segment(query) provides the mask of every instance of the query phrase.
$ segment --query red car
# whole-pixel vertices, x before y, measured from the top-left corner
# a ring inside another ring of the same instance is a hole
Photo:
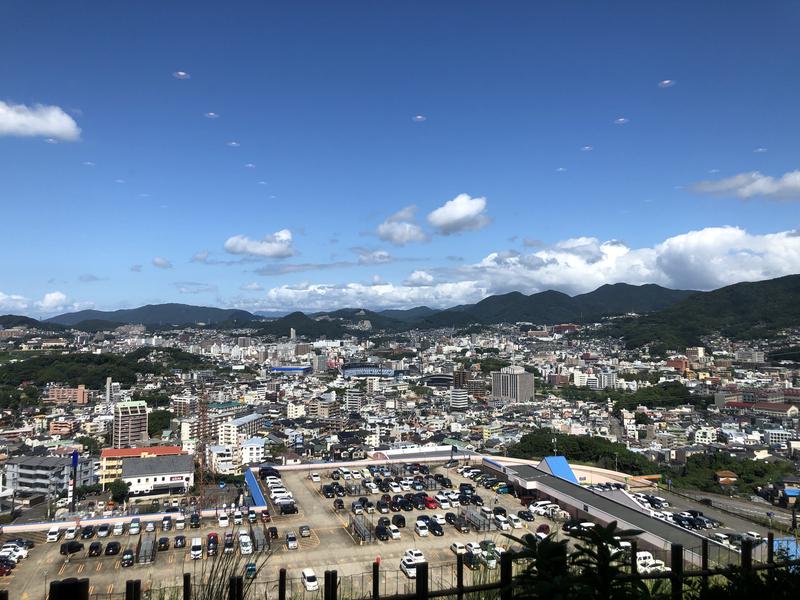
[[[428,497],[426,497],[424,501],[425,505],[427,509],[435,509],[439,508],[439,506],[437,502],[434,498]]]
[[[6,576],[11,574],[13,570],[9,567],[4,565],[0,565],[0,576]]]
[[[267,523],[271,521],[271,517],[268,510],[267,511],[266,509],[261,511],[261,518],[262,522]]]

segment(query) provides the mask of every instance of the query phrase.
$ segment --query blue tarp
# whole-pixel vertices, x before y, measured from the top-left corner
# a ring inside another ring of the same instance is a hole
[[[245,472],[245,481],[252,496],[255,506],[266,506],[267,502],[264,496],[257,478],[249,468]]]
[[[578,485],[580,484],[564,456],[551,456],[549,457],[545,457],[544,460],[551,474],[557,477]]]

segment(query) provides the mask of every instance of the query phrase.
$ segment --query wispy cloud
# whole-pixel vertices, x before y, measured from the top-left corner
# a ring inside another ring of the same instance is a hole
[[[157,268],[162,269],[170,269],[174,266],[171,261],[163,257],[157,256],[152,259],[152,265]]]
[[[178,293],[186,294],[216,293],[218,289],[216,285],[212,284],[188,281],[183,281],[181,282],[173,282],[172,285],[177,289]]]
[[[695,193],[737,197],[743,199],[748,199],[756,197],[761,197],[769,199],[795,201],[800,200],[800,170],[788,172],[777,178],[770,176],[764,175],[757,171],[742,173],[724,179],[700,181],[692,185],[690,189]]]
[[[172,73],[172,76],[177,79],[182,80],[187,80],[191,78],[191,76],[188,72],[179,70]]]
[[[420,226],[415,222],[416,206],[412,205],[404,208],[390,216],[382,223],[377,227],[377,234],[380,239],[398,246],[402,246],[412,242],[419,242],[427,240],[427,236]]]
[[[80,137],[81,131],[74,119],[61,108],[57,106],[37,104],[30,106],[19,104],[10,104],[0,100],[0,136],[31,137],[45,137],[52,140],[77,141]]]

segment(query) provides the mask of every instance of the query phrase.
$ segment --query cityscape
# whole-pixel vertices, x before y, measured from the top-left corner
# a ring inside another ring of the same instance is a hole
[[[791,2],[659,6],[534,3],[251,3],[30,5],[12,0],[0,28],[0,49],[11,59],[0,68],[0,179],[6,259],[0,265],[0,600],[280,599],[529,598],[791,598],[800,590],[797,511],[800,494],[800,172],[796,163],[797,113],[793,103],[797,7]]]

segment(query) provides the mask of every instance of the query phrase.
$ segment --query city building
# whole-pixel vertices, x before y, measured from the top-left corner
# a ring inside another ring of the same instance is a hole
[[[121,478],[123,470],[123,462],[128,459],[135,458],[148,458],[166,456],[180,455],[185,453],[180,446],[149,446],[151,447],[131,448],[105,448],[101,450],[98,471],[99,482],[103,488],[116,479]]]
[[[131,401],[127,402],[118,402],[114,407],[113,436],[113,448],[125,448],[140,444],[148,439],[148,421],[147,404],[143,401]]]
[[[520,403],[531,402],[534,398],[534,375],[525,371],[524,367],[516,366],[503,367],[499,372],[492,372],[492,396],[496,399]]]
[[[458,389],[454,387],[449,392],[449,404],[451,410],[467,410],[469,403],[469,395],[465,389]]]
[[[131,496],[151,496],[177,494],[185,494],[194,484],[194,461],[192,456],[186,455],[165,455],[145,458],[127,458],[123,463],[121,478],[129,487]]]
[[[90,390],[86,389],[85,385],[81,384],[76,387],[66,387],[55,385],[48,385],[46,401],[58,404],[70,403],[77,404],[86,404],[92,399],[92,394]]]
[[[70,456],[63,457],[45,456],[19,456],[10,458],[5,464],[5,484],[6,488],[16,493],[44,494],[51,498],[59,497],[61,493],[66,491],[72,478],[72,460]],[[88,458],[80,458],[77,465],[75,483],[76,487],[92,485],[94,481],[93,461]]]

